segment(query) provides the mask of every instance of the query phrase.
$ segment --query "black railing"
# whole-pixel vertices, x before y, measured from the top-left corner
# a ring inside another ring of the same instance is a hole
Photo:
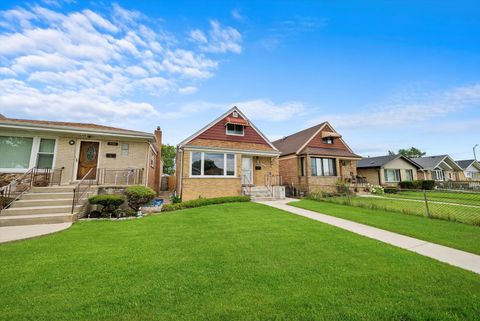
[[[48,186],[59,185],[61,184],[62,176],[64,168],[63,167],[58,169],[38,168],[33,168],[32,179],[32,186]]]
[[[73,190],[73,196],[71,212],[73,215],[75,208],[88,192],[89,192],[92,185],[95,181],[95,180],[90,179],[92,178],[93,168],[91,168],[77,184]]]
[[[116,186],[121,185],[138,185],[143,184],[144,169],[142,168],[113,169],[99,168],[97,172],[97,185],[112,185]]]

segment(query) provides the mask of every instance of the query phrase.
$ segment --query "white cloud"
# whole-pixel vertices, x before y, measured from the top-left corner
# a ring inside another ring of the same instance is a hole
[[[21,113],[25,116],[36,116],[71,119],[81,114],[92,115],[97,111],[104,118],[117,118],[126,115],[141,115],[161,109],[143,101],[153,101],[160,95],[167,93],[186,95],[196,93],[198,81],[213,77],[220,63],[214,58],[208,57],[209,53],[240,52],[241,33],[230,27],[221,27],[217,21],[211,21],[211,30],[207,32],[197,30],[191,34],[201,43],[201,34],[205,37],[204,48],[191,49],[191,40],[181,42],[151,19],[140,12],[126,9],[115,3],[103,13],[87,10],[62,12],[54,8],[62,2],[51,0],[48,7],[36,5],[4,11],[0,11],[0,73],[2,75],[0,95],[0,109],[6,112]],[[62,106],[62,99],[66,100]]]
[[[234,19],[238,21],[240,21],[240,22],[245,20],[245,18],[240,12],[240,10],[236,9],[235,9],[231,11],[231,14]]]
[[[480,104],[480,83],[474,85],[454,88],[440,93],[431,93],[425,98],[408,97],[403,101],[394,103],[390,103],[377,108],[363,111],[358,113],[340,114],[329,114],[323,115],[321,119],[313,119],[310,124],[318,123],[319,121],[328,120],[332,122],[335,127],[342,128],[355,128],[362,124],[372,127],[382,127],[387,128],[423,123],[433,118],[442,117],[469,107]]]
[[[215,20],[211,20],[210,25],[211,29],[208,33],[208,38],[203,31],[197,29],[190,32],[190,38],[199,45],[200,49],[205,52],[218,53],[224,53],[228,52],[239,53],[242,51],[241,43],[242,39],[241,33],[232,27],[222,27],[219,22]]]

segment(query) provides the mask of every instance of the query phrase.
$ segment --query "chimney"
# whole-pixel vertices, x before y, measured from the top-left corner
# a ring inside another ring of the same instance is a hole
[[[159,125],[157,128],[154,132],[155,138],[155,146],[157,150],[157,157],[155,167],[155,175],[156,177],[155,184],[157,187],[158,191],[161,191],[161,185],[163,172],[162,153],[161,155],[162,145],[162,131]]]

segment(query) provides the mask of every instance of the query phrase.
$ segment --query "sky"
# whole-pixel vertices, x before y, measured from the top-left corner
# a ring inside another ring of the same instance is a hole
[[[163,130],[164,143],[177,144],[233,106],[238,106],[269,139],[274,140],[328,120],[356,153],[365,156],[385,155],[387,151],[416,146],[430,155],[449,154],[456,159],[473,159],[472,147],[480,141],[480,1],[326,1],[94,1],[56,0],[18,1],[1,0],[0,5],[0,113],[8,117],[96,123],[151,132],[159,125]]]

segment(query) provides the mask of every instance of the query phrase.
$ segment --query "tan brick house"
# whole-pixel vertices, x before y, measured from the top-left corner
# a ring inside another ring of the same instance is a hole
[[[464,172],[462,168],[448,155],[437,155],[433,156],[427,156],[415,158],[411,159],[422,167],[418,173],[419,179],[441,181],[462,181],[466,180]]]
[[[251,193],[256,190],[261,191],[271,197],[274,195],[273,186],[280,185],[279,176],[278,157],[280,153],[275,147],[236,106],[225,113],[200,130],[181,142],[177,147],[176,168],[176,193],[184,201],[201,197],[208,198],[227,196],[234,196]]]
[[[367,182],[374,185],[391,186],[397,186],[402,181],[412,181],[418,179],[417,173],[422,169],[420,165],[413,161],[409,158],[402,155],[385,155],[387,156],[370,157],[364,158],[357,163],[357,171],[358,175],[365,178]]]
[[[131,185],[136,184],[147,185],[158,191],[162,173],[161,158],[161,144],[162,134],[159,127],[154,134],[100,125],[83,123],[15,119],[0,117],[0,185],[6,185],[12,180],[33,169],[41,176],[45,172],[45,177],[52,183],[63,185],[71,185],[85,178],[101,185]]]
[[[355,182],[357,174],[356,171],[356,162],[362,157],[355,154],[352,150],[345,142],[340,134],[339,135],[327,121],[317,125],[285,137],[272,143],[282,153],[279,160],[280,174],[283,179],[283,183],[301,192],[309,193],[319,191],[331,191],[338,180],[343,180],[351,182]]]

